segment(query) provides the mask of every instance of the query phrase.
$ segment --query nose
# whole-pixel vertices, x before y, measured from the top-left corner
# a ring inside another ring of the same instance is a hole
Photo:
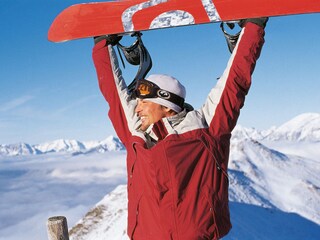
[[[139,113],[141,110],[141,100],[139,99],[137,99],[137,104],[135,110],[136,113]]]

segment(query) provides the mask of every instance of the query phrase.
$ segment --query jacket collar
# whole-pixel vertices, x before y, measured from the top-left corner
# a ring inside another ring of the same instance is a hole
[[[168,117],[162,119],[155,123],[150,125],[144,133],[147,139],[151,139],[153,142],[157,142],[163,139],[170,133],[174,131],[175,126],[179,125],[183,120],[185,117],[187,113],[186,109],[185,109],[175,115]]]

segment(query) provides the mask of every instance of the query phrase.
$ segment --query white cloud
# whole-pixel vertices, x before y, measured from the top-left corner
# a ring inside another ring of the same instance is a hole
[[[98,97],[98,95],[89,95],[75,101],[58,109],[54,112],[54,115],[60,115],[66,112],[75,108],[80,107],[86,103],[87,102],[91,101],[93,99]]]
[[[0,106],[0,112],[4,112],[12,110],[22,105],[23,105],[33,99],[35,97],[28,95],[24,96],[22,96],[5,103],[1,105]]]

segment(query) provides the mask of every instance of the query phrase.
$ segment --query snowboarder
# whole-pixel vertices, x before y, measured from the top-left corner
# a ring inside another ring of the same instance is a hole
[[[97,73],[100,89],[110,107],[109,115],[118,136],[127,149],[128,199],[128,225],[127,232],[130,239],[139,240],[158,240],[181,239],[185,240],[204,239],[218,239],[227,234],[231,227],[228,203],[228,179],[227,170],[231,133],[236,124],[238,117],[251,83],[251,77],[264,42],[264,28],[268,18],[240,20],[239,24],[242,28],[239,38],[234,47],[226,69],[216,85],[211,91],[204,105],[199,110],[193,110],[184,103],[186,91],[183,85],[175,78],[167,75],[158,74],[152,75],[144,79],[139,79],[133,92],[136,98],[132,98],[123,79],[113,47],[121,38],[117,36],[102,36],[95,39],[95,45],[93,49],[93,58]]]

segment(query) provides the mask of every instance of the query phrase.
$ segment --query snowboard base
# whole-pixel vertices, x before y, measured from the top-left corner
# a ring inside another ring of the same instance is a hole
[[[48,39],[53,42],[59,42],[108,34],[126,34],[137,31],[142,31],[180,26],[194,25],[213,22],[230,21],[249,18],[264,17],[281,16],[297,14],[320,13],[320,0],[148,0],[124,0],[126,1],[103,2],[76,4],[67,8],[58,15],[54,20],[48,32]]]

